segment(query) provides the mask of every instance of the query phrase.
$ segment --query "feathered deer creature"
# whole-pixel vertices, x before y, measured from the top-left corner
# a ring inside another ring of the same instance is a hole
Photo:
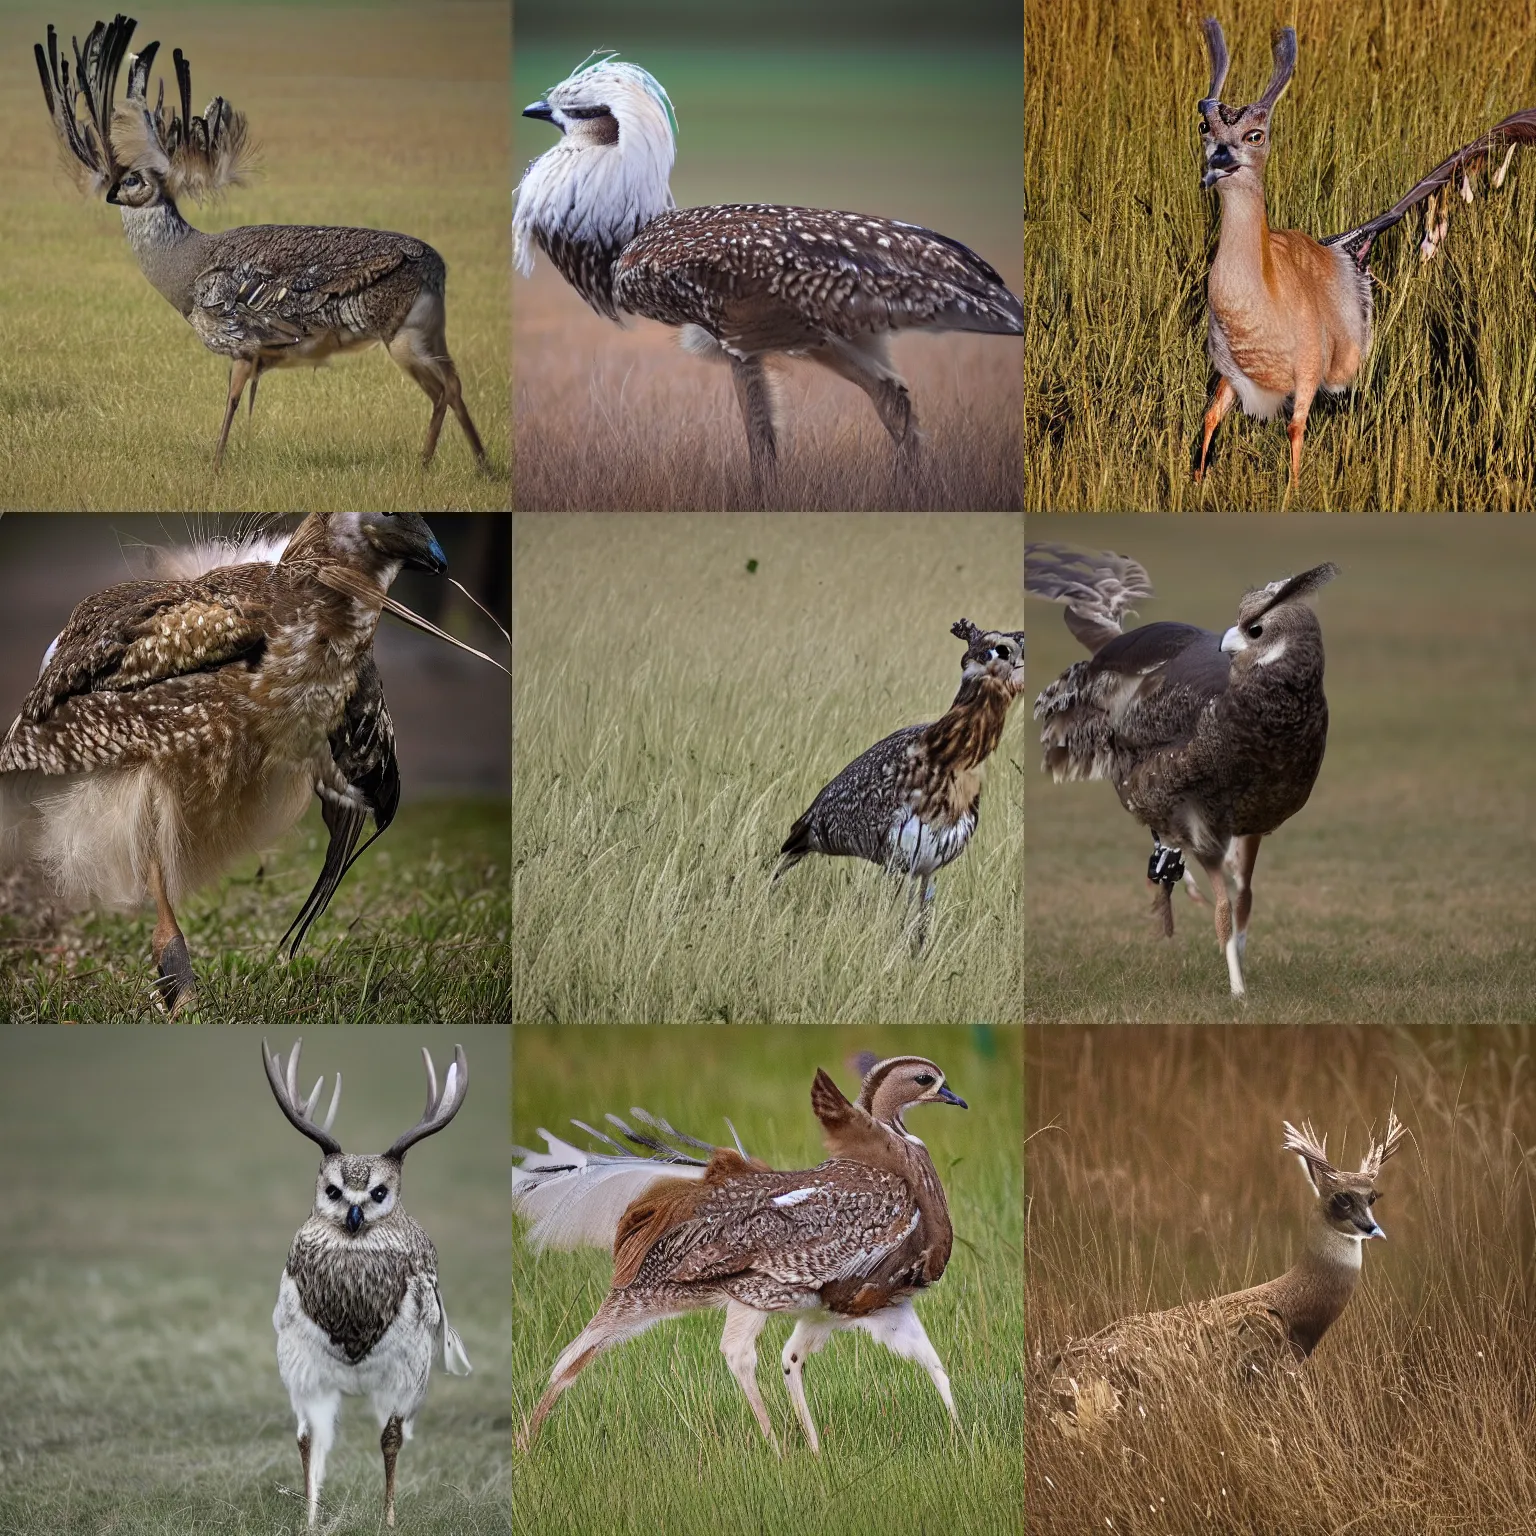
[[[866,391],[895,446],[899,465],[911,466],[918,450],[916,421],[907,385],[889,360],[888,337],[903,329],[1022,335],[1022,306],[993,268],[960,242],[907,222],[852,213],[763,204],[730,204],[677,209],[669,187],[677,124],[667,92],[646,70],[604,54],[594,56],[522,113],[558,127],[563,139],[530,165],[518,189],[514,218],[515,257],[520,271],[531,274],[535,250],[542,250],[594,311],[610,319],[637,314],[683,330],[683,345],[695,354],[728,362],[745,424],[754,483],[761,489],[773,478],[777,454],[773,401],[765,359],[778,354],[810,359]]]
[[[393,731],[371,646],[383,610],[450,639],[390,598],[387,591],[402,567],[444,573],[447,560],[426,522],[416,513],[315,513],[286,540],[197,549],[167,558],[168,575],[114,585],[81,601],[45,654],[37,681],[0,744],[0,863],[29,860],[46,873],[64,907],[131,908],[152,900],[158,913],[152,942],[159,998],[173,1014],[194,1000],[196,978],[174,907],[242,855],[272,844],[299,820],[312,793],[319,796],[330,839],[321,873],[291,928],[293,954],[351,866],[368,816],[382,833],[393,817],[401,793]]]
[[[923,1142],[905,1129],[904,1114],[919,1105],[965,1105],[933,1062],[915,1055],[878,1060],[867,1054],[856,1061],[863,1078],[856,1102],[849,1101],[825,1071],[816,1072],[810,1103],[821,1125],[830,1157],[813,1170],[777,1171],[748,1154],[681,1135],[663,1120],[631,1110],[646,1129],[638,1131],[611,1113],[608,1118],[639,1154],[581,1122],[574,1122],[612,1152],[585,1151],[543,1130],[547,1153],[513,1149],[522,1162],[513,1172],[513,1209],[529,1220],[528,1238],[534,1249],[611,1246],[615,1266],[608,1295],[585,1328],[562,1351],[518,1443],[530,1445],[557,1400],[599,1354],[663,1320],[692,1310],[725,1308],[722,1351],[768,1444],[779,1448],[756,1382],[756,1340],[772,1314],[792,1314],[796,1324],[780,1356],[787,1390],[812,1452],[820,1445],[801,1379],[806,1361],[837,1331],[858,1330],[925,1369],[958,1426],[949,1378],[912,1305],[916,1296],[943,1277],[954,1238],[944,1190]]]
[[[370,229],[288,225],[246,226],[210,235],[191,226],[179,211],[178,199],[204,200],[244,181],[251,166],[251,142],[245,118],[217,95],[200,116],[192,112],[190,65],[179,49],[174,51],[175,94],[167,108],[162,80],[151,107],[148,83],[159,45],[152,41],[137,57],[128,52],[136,21],[119,13],[111,23],[97,22],[82,45],[73,39],[73,74],[51,25],[35,52],[43,93],[68,167],[81,190],[120,208],[127,238],[147,279],[190,324],[206,348],[232,361],[226,408],[213,460],[220,465],[236,410],[248,385],[251,412],[260,376],[273,368],[324,365],[332,356],[380,344],[430,398],[432,411],[422,457],[430,463],[447,410],[452,409],[481,468],[487,462],[446,343],[445,261],[430,245],[406,235]],[[128,69],[125,99],[115,99],[124,64]]]
[[[1208,353],[1220,380],[1205,415],[1195,481],[1203,479],[1213,433],[1232,406],[1240,401],[1245,414],[1265,420],[1276,416],[1290,399],[1290,485],[1298,481],[1308,414],[1318,389],[1341,393],[1355,381],[1371,342],[1372,302],[1368,257],[1374,241],[1419,204],[1427,204],[1424,256],[1432,255],[1445,231],[1444,215],[1453,183],[1470,202],[1473,175],[1494,153],[1504,152],[1491,180],[1495,189],[1503,184],[1515,145],[1536,141],[1536,108],[1517,111],[1445,159],[1387,210],[1348,231],[1319,241],[1300,230],[1272,230],[1268,222],[1262,177],[1270,149],[1270,119],[1294,72],[1297,54],[1296,32],[1288,26],[1274,34],[1272,76],[1261,98],[1247,106],[1231,107],[1221,99],[1230,61],[1220,24],[1210,18],[1203,23],[1211,70],[1208,92],[1198,103],[1204,159],[1203,188],[1217,188],[1221,204],[1220,239],[1208,282]]]
[[[1357,1173],[1338,1168],[1327,1157],[1326,1144],[1306,1121],[1300,1129],[1286,1122],[1281,1150],[1297,1155],[1313,1195],[1300,1257],[1284,1275],[1247,1289],[1165,1310],[1124,1318],[1090,1336],[1069,1342],[1048,1364],[1055,1423],[1067,1433],[1088,1433],[1101,1426],[1128,1396],[1164,1398],[1187,1388],[1190,1380],[1215,1370],[1234,1380],[1249,1380],[1296,1366],[1309,1357],[1346,1308],[1361,1280],[1363,1242],[1386,1237],[1374,1214],[1382,1165],[1399,1150],[1407,1131],[1391,1111],[1382,1140],[1371,1142]]]

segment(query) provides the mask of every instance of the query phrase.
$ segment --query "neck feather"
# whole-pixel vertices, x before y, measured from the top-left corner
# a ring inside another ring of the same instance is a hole
[[[191,283],[201,248],[209,237],[188,224],[173,201],[167,198],[154,206],[140,209],[125,206],[121,210],[125,234],[143,273],[156,289],[184,315],[189,312]]]

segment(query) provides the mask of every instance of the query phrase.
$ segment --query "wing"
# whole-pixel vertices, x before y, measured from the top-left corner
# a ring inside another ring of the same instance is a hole
[[[473,1372],[459,1336],[448,1322],[437,1277],[432,1275],[432,1289],[437,1304],[439,1325],[437,1330],[442,1349],[444,1369],[450,1374],[464,1376]]]
[[[660,215],[624,248],[615,267],[614,294],[620,308],[672,325],[699,324],[731,350],[747,353],[817,345],[828,332],[846,339],[899,329],[960,330],[1021,334],[1022,306],[993,268],[963,244],[916,225],[856,214],[782,206],[746,204],[689,208]]]
[[[1123,620],[1136,601],[1155,595],[1145,569],[1136,561],[1109,551],[1087,552],[1060,544],[1043,542],[1026,544],[1025,565],[1027,593],[1065,604],[1065,621],[1070,631],[1093,654],[1123,633]]]
[[[44,772],[62,772],[78,766],[106,766],[156,740],[177,712],[196,707],[206,696],[208,677],[226,664],[252,665],[264,651],[270,615],[266,599],[268,566],[227,567],[198,580],[129,582],[108,588],[79,604],[45,655],[39,676],[0,750],[0,769],[34,768]]]
[[[390,825],[399,804],[400,784],[393,728],[371,646],[359,665],[356,687],[347,701],[342,720],[329,739],[332,772],[315,784],[329,838],[322,869],[314,886],[280,944],[293,937],[288,956],[295,956],[310,926],[324,912],[341,881],[363,851]],[[376,830],[360,850],[357,846],[366,818],[372,814]]]
[[[1231,660],[1221,649],[1221,636],[1194,626],[1161,622],[1134,629],[1103,646],[1091,659],[1077,662],[1042,692],[1035,706],[1047,768],[1056,780],[1112,778],[1118,782],[1126,762],[1135,761],[1158,749],[1181,745],[1191,738],[1203,711],[1226,690]]]
[[[692,1219],[660,1237],[640,1267],[647,1280],[695,1283],[753,1274],[812,1292],[832,1283],[874,1277],[917,1227],[919,1212],[911,1187],[895,1175],[860,1164],[833,1161],[814,1170],[746,1178],[708,1191],[694,1207]]]
[[[228,355],[257,348],[282,350],[325,330],[372,331],[370,294],[406,268],[441,260],[426,244],[391,232],[299,226],[251,226],[215,238],[213,261],[199,273],[193,285],[193,308],[187,318],[208,348]]]

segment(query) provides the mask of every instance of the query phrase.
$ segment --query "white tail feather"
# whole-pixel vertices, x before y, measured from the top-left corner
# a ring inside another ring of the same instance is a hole
[[[512,1174],[513,1209],[529,1221],[528,1240],[535,1251],[566,1250],[587,1246],[611,1249],[620,1219],[630,1203],[661,1179],[702,1179],[705,1169],[700,1166],[665,1162],[646,1156],[618,1156],[582,1151],[541,1128],[538,1133],[548,1147],[547,1153],[527,1152]]]
[[[289,541],[289,534],[271,535],[253,534],[237,538],[214,537],[183,545],[158,548],[154,551],[153,562],[156,573],[170,579],[196,579],[222,567],[254,563],[278,563]]]

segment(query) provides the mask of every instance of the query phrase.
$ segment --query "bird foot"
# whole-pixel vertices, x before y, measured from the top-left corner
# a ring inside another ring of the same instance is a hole
[[[157,958],[159,976],[155,986],[156,994],[170,1017],[174,1018],[186,1007],[195,1004],[196,998],[195,978],[185,937],[177,932],[166,944]]]

